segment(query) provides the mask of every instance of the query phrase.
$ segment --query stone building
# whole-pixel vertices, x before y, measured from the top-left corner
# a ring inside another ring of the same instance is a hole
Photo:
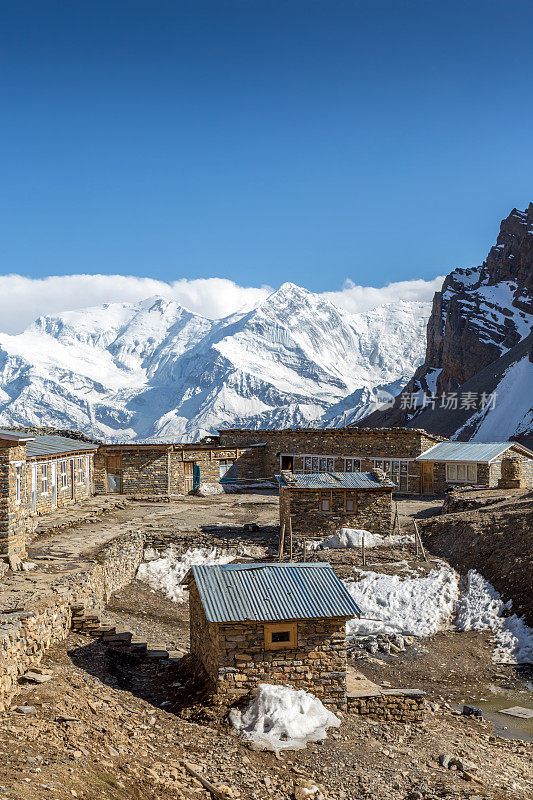
[[[427,476],[426,481],[426,492],[440,494],[452,487],[469,485],[494,488],[499,486],[505,488],[533,488],[533,452],[523,445],[516,442],[508,442],[485,443],[470,441],[468,442],[446,442],[438,443],[417,458]],[[510,469],[509,461],[515,465]],[[508,476],[512,470],[512,477]]]
[[[249,692],[260,682],[288,685],[313,692],[326,704],[338,709],[346,709],[346,662],[345,621],[360,616],[361,611],[330,565],[322,563],[261,563],[193,566],[183,580],[189,591],[190,615],[190,652],[202,666],[207,684],[212,690],[232,700]]]
[[[344,527],[366,530],[374,534],[388,535],[391,531],[392,513],[392,493],[394,485],[383,472],[377,470],[370,473],[339,473],[295,474],[289,471],[283,471],[278,477],[280,496],[280,525],[285,524],[287,530],[290,517],[293,532],[297,534],[324,535],[335,532]]]
[[[195,490],[202,483],[237,482],[258,479],[261,448],[256,446],[221,447],[215,436],[215,441],[195,443],[143,443],[101,444],[95,462],[95,487],[97,493],[116,492],[126,494],[160,495],[187,494]]]
[[[97,444],[57,435],[26,434],[13,430],[0,429],[0,558],[7,558],[13,561],[23,559],[26,554],[26,541],[32,517],[49,512],[57,508],[80,500],[93,494],[94,455],[98,448]]]
[[[347,427],[343,428],[312,428],[269,430],[225,429],[219,431],[220,445],[224,447],[238,447],[255,443],[262,448],[256,463],[262,477],[271,479],[282,470],[290,470],[297,474],[332,472],[368,472],[375,468],[381,469],[388,473],[395,486],[395,491],[407,494],[419,494],[427,491],[417,457],[445,438],[416,429],[404,428],[368,428]]]

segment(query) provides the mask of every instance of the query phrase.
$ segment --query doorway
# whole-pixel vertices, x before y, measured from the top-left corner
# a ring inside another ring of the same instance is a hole
[[[195,465],[193,461],[183,461],[184,473],[184,493],[187,494],[191,493],[195,489],[194,480],[194,469]]]
[[[290,455],[281,455],[281,470],[286,470],[293,471],[294,460],[294,456]]]
[[[421,494],[434,494],[434,479],[433,462],[421,462]]]
[[[122,489],[122,473],[121,454],[120,453],[106,456],[106,491],[109,493],[121,493]]]

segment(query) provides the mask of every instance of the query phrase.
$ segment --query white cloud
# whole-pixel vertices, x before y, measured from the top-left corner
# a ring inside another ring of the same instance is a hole
[[[346,280],[342,290],[326,292],[322,294],[335,304],[353,313],[368,311],[380,305],[397,302],[399,300],[430,302],[435,292],[441,289],[444,276],[438,276],[429,282],[422,279],[389,283],[384,287],[379,288],[356,285],[350,280]]]
[[[266,285],[259,287],[242,287],[230,280],[217,278],[187,280],[183,279],[169,283],[152,279],[118,275],[86,275],[53,276],[42,279],[33,279],[14,274],[0,276],[0,331],[13,334],[21,332],[39,316],[111,302],[137,302],[153,295],[159,295],[173,300],[193,311],[213,319],[220,318],[233,313],[252,310],[274,290]],[[366,311],[377,306],[402,299],[428,301],[441,284],[443,278],[436,278],[432,281],[419,280],[396,282],[381,288],[357,286],[351,281],[347,281],[341,290],[326,292],[322,295],[339,306],[351,312]]]

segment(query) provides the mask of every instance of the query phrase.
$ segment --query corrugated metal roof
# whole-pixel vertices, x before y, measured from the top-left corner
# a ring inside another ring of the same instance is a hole
[[[421,455],[417,457],[417,461],[448,461],[471,462],[488,462],[504,453],[507,449],[514,445],[523,450],[528,450],[514,441],[484,443],[471,441],[469,442],[445,442],[437,444]]]
[[[0,438],[5,438],[6,440],[19,441],[24,442],[33,439],[34,435],[6,429],[0,429]]]
[[[341,617],[351,618],[362,613],[329,563],[305,564],[238,564],[193,566],[183,582],[188,583],[192,575],[198,589],[207,619],[212,622],[271,621]]]
[[[78,451],[89,451],[98,449],[98,445],[66,437],[50,435],[36,435],[34,440],[27,443],[26,448],[26,454],[27,458],[49,455],[53,455]]]
[[[283,475],[276,476],[279,484],[291,488],[314,489],[363,489],[394,488],[395,484],[390,480],[380,482],[368,472],[357,472],[349,473],[334,472],[330,473],[320,473],[292,474],[293,479],[290,482],[285,480]]]

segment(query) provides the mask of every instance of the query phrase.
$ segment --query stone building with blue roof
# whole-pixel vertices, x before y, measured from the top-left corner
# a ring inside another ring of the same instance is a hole
[[[382,470],[374,470],[370,472],[343,473],[339,472],[326,473],[296,474],[290,471],[284,471],[276,477],[279,485],[280,524],[287,530],[290,521],[294,533],[301,536],[324,536],[344,528],[364,529],[374,534],[387,535],[391,532],[392,516],[392,493],[395,485]]]
[[[192,566],[183,580],[189,591],[190,615],[190,652],[202,669],[208,688],[232,700],[246,694],[262,682],[286,685],[311,691],[327,705],[337,709],[346,709],[346,621],[360,616],[361,611],[329,563],[265,563]]]

